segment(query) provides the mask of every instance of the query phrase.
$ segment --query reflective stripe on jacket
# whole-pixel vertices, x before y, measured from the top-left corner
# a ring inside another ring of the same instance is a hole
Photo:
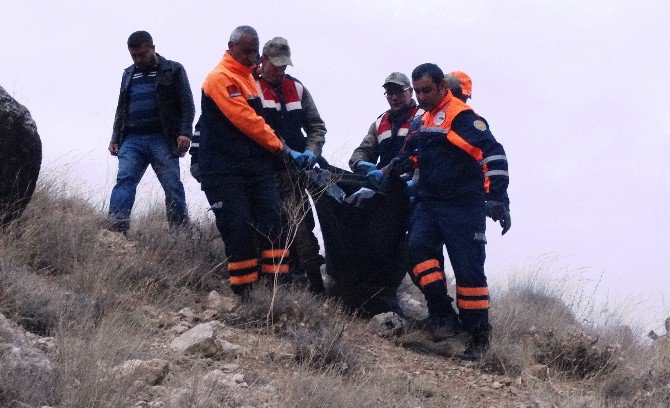
[[[257,89],[263,106],[262,114],[267,122],[291,149],[302,152],[306,149],[312,150],[316,155],[320,155],[325,141],[326,130],[325,125],[318,112],[309,92],[300,81],[286,74],[280,85],[276,86],[270,83],[261,77],[256,82]]]
[[[417,193],[421,200],[437,200],[455,204],[465,204],[488,200],[493,200],[508,203],[507,190],[509,180],[507,159],[502,145],[498,143],[488,128],[488,124],[467,105],[448,92],[438,107],[432,111],[423,114],[419,129],[411,134],[401,154],[415,162],[421,171]]]

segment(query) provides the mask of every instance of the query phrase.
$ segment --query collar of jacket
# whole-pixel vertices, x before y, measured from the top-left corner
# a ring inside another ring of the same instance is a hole
[[[233,58],[229,51],[226,51],[220,65],[234,73],[241,75],[251,75],[253,70],[255,66],[248,67],[243,65]]]
[[[452,98],[452,94],[450,90],[447,90],[447,92],[445,96],[438,106],[430,112],[431,117],[432,116],[436,114],[436,113],[444,109],[446,105],[450,102]]]
[[[165,63],[167,60],[163,57],[157,53],[156,52],[156,56],[158,57],[158,63],[154,66],[158,69],[156,70],[161,70],[165,68]],[[135,73],[133,72],[137,69],[136,68],[135,64],[132,65],[126,68],[126,71],[130,73]]]
[[[394,111],[390,109],[387,111],[389,120],[390,122],[394,122],[400,120],[404,123],[407,119],[411,119],[410,112],[418,106],[414,100],[415,99],[411,99],[410,104],[406,107],[405,107],[398,111]]]

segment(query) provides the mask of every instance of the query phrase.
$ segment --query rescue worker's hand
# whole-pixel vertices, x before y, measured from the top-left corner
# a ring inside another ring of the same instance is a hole
[[[384,174],[382,170],[372,170],[366,174],[366,179],[372,184],[376,187],[379,188],[381,185],[383,180]]]
[[[198,163],[194,163],[190,165],[190,172],[193,178],[195,178],[199,183],[200,181],[200,176],[199,167]]]
[[[502,202],[496,201],[487,201],[486,204],[487,215],[494,221],[499,221],[502,228],[502,236],[511,228],[511,217],[509,207],[508,205]]]
[[[119,148],[119,144],[110,143],[108,147],[108,150],[112,156],[117,156],[118,154]]]
[[[358,172],[367,174],[372,171],[377,170],[377,166],[373,163],[365,161],[358,161],[355,166],[355,170]]]
[[[191,139],[187,136],[183,135],[179,135],[177,139],[177,149],[179,153],[180,157],[181,156],[187,152],[190,146]]]

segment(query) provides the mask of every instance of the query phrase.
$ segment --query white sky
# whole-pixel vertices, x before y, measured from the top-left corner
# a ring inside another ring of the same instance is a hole
[[[224,53],[230,32],[238,25],[249,24],[258,29],[262,44],[273,36],[284,36],[291,44],[294,66],[288,70],[309,88],[328,128],[324,157],[342,168],[374,119],[387,108],[381,83],[392,70],[409,73],[419,63],[435,62],[446,72],[463,69],[473,78],[474,90],[470,105],[489,122],[494,135],[504,144],[510,161],[513,229],[501,239],[498,225],[488,223],[487,273],[492,281],[503,283],[516,271],[531,268],[544,255],[559,259],[548,275],[563,269],[580,276],[573,285],[592,287],[601,277],[599,297],[612,303],[640,304],[631,318],[657,328],[670,311],[670,232],[667,157],[670,147],[669,81],[670,65],[670,3],[659,1],[398,1],[325,2],[321,1],[244,2],[92,1],[0,0],[0,84],[30,109],[43,139],[46,172],[62,174],[101,205],[107,202],[116,172],[116,161],[107,151],[122,69],[132,64],[125,44],[129,33],[143,28],[152,34],[159,54],[182,63],[189,74],[199,115],[200,84]],[[187,172],[188,158],[181,162],[192,216],[204,214],[205,198]],[[153,172],[148,171],[138,193],[139,198],[163,199]]]

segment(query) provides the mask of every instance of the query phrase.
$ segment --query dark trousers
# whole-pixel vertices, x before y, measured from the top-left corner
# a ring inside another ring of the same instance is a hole
[[[228,269],[231,287],[235,293],[241,294],[259,279],[259,272],[266,277],[284,277],[289,271],[287,262],[289,253],[286,247],[284,220],[280,196],[274,179],[270,178],[255,180],[242,180],[238,178],[223,180],[220,185],[205,187],[204,191],[216,218],[216,224],[224,242],[228,263]],[[260,246],[260,255],[257,247]]]
[[[471,333],[486,331],[490,327],[488,321],[489,293],[484,269],[485,253],[485,208],[483,204],[458,206],[432,202],[420,202],[414,212],[409,237],[409,251],[413,267],[412,278],[422,291],[427,301],[430,313],[438,316],[446,313],[451,301],[447,294],[446,280],[439,261],[442,251],[442,244],[446,245],[448,256],[454,272],[456,281],[457,303],[464,328]]]
[[[278,173],[277,178],[280,194],[283,200],[289,224],[288,234],[292,243],[290,248],[292,256],[305,271],[318,270],[325,260],[319,253],[319,243],[313,231],[315,223],[313,214],[304,182],[299,176],[298,170],[290,167]]]

